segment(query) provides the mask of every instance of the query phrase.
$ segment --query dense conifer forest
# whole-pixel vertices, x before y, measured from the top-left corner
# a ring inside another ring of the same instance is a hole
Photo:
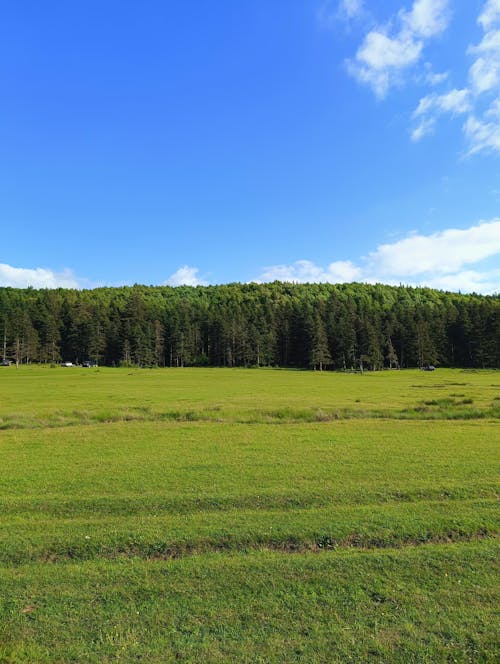
[[[275,282],[267,284],[235,284],[201,287],[139,286],[82,290],[47,290],[0,288],[0,329],[4,359],[19,363],[70,361],[76,363],[91,360],[103,365],[174,366],[269,366],[345,370],[366,370],[433,365],[479,368],[500,366],[500,296],[465,295],[422,288],[359,284],[295,284]]]

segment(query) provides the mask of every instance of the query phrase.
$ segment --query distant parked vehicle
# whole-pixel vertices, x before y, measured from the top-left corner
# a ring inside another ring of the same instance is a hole
[[[63,362],[61,366],[66,367],[71,367],[76,366],[71,362]]]
[[[422,366],[422,370],[427,371],[434,371],[435,369],[436,368],[432,365],[427,365],[423,367]]]
[[[84,361],[81,366],[87,368],[98,367],[97,362],[88,360],[90,361]]]
[[[12,363],[12,361],[10,360],[5,359],[0,362],[0,366],[10,366]]]

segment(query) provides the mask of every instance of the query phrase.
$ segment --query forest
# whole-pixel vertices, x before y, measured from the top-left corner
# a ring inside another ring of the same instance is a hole
[[[93,361],[100,365],[117,366],[201,366],[252,367],[263,366],[361,371],[388,368],[423,367],[429,365],[470,368],[498,368],[500,364],[500,296],[468,295],[415,287],[359,284],[298,284],[274,282],[189,287],[149,286],[105,287],[88,290],[0,288],[0,330],[4,363],[48,363]]]

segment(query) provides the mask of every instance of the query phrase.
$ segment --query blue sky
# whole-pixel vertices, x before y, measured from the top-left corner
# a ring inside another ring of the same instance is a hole
[[[103,0],[3,3],[0,21],[0,285],[35,287],[242,282],[281,279],[295,281],[381,281],[487,293],[500,291],[500,0],[228,0],[191,2]]]

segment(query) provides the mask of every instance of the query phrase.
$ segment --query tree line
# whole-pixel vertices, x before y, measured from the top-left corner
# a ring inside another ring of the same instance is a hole
[[[22,363],[46,363],[94,361],[108,366],[268,366],[346,370],[371,370],[435,365],[479,368],[500,366],[500,296],[467,295],[413,287],[359,284],[296,284],[275,282],[266,284],[233,284],[201,287],[135,286],[86,290],[0,288],[0,330],[4,359]]]

